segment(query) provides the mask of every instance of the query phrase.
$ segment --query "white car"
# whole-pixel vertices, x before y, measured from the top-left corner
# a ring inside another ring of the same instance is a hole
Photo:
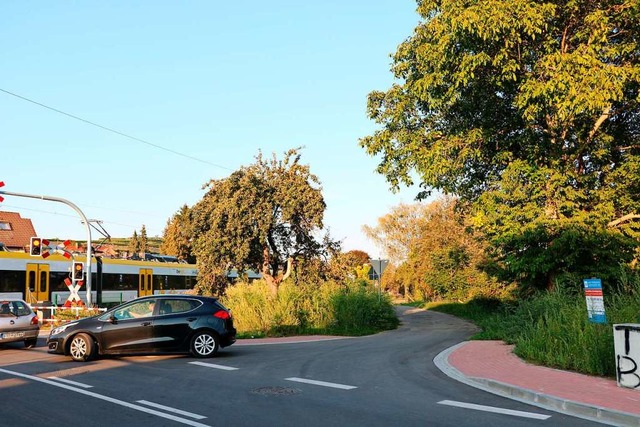
[[[20,299],[10,299],[0,299],[0,343],[23,341],[26,348],[31,348],[36,345],[40,327],[37,315],[33,311],[26,302]]]

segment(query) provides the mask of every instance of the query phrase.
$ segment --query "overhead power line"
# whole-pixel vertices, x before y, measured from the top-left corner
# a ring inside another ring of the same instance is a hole
[[[231,170],[230,168],[217,164],[186,154],[159,145],[124,133],[77,116],[49,106],[9,91],[1,88],[0,91],[20,99],[71,118],[85,123],[101,129],[121,136],[153,147],[186,158],[226,170]]]

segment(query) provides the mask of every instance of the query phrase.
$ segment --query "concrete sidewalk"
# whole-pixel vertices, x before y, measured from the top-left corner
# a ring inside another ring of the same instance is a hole
[[[467,341],[445,350],[434,359],[434,363],[447,375],[466,384],[506,397],[551,410],[607,424],[619,426],[640,426],[640,390],[629,389],[618,387],[615,380],[591,376],[534,365],[524,362],[511,352],[513,347],[500,341]]]

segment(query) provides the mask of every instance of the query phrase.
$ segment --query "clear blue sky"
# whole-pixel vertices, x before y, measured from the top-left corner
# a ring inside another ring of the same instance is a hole
[[[386,90],[393,82],[390,56],[418,23],[415,0],[238,1],[148,1],[136,2],[46,1],[5,1],[0,3],[0,50],[2,54],[0,88],[154,144],[205,161],[199,162],[95,127],[0,92],[0,181],[6,182],[3,190],[64,198],[78,205],[90,219],[98,219],[113,237],[128,237],[145,225],[149,236],[161,236],[167,221],[183,204],[192,205],[203,197],[202,185],[253,162],[259,150],[269,156],[274,152],[280,157],[288,149],[304,145],[302,159],[321,180],[327,207],[325,223],[334,238],[343,240],[344,250],[363,249],[373,257],[382,255],[360,231],[363,224],[372,225],[394,205],[413,202],[415,188],[392,194],[384,178],[374,172],[378,160],[368,156],[357,141],[377,128],[366,116],[366,95],[374,89]],[[38,235],[84,240],[87,236],[74,211],[62,204],[6,196],[0,210],[13,211],[33,220]]]

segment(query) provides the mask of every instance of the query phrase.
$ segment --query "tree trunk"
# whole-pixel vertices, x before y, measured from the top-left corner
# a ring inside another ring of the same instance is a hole
[[[287,268],[283,275],[278,271],[271,271],[278,268],[277,267],[273,267],[269,261],[270,255],[267,247],[265,246],[263,254],[264,256],[263,260],[262,273],[263,277],[269,288],[271,292],[274,297],[277,293],[279,288],[279,284],[290,276],[293,269],[293,258],[289,257],[287,261]]]
[[[274,276],[278,273],[272,271],[270,260],[271,257],[268,246],[265,245],[263,248],[263,254],[262,275],[268,286],[271,292],[274,297],[277,293],[279,284]]]

